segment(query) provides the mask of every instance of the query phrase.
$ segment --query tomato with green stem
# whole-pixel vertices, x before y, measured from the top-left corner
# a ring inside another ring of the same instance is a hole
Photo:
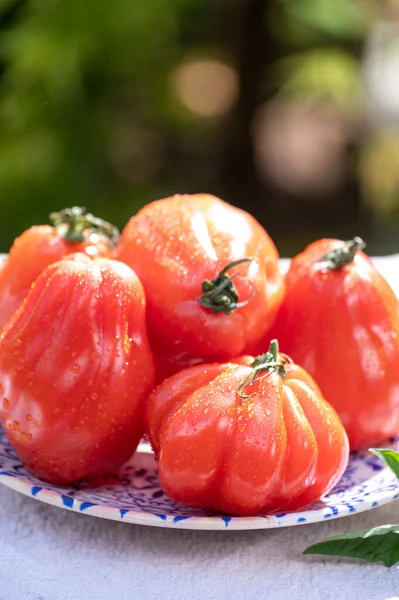
[[[334,409],[324,400],[318,387],[310,375],[283,355],[279,355],[277,341],[273,340],[267,353],[256,358],[244,357],[236,363],[213,364],[190,367],[164,381],[151,395],[146,405],[146,430],[158,460],[159,479],[164,491],[174,500],[186,505],[216,510],[235,515],[255,515],[280,510],[294,510],[304,507],[328,492],[340,479],[348,463],[349,447],[345,431]]]
[[[50,214],[51,225],[35,225],[23,232],[15,241],[0,271],[0,329],[4,326],[26,296],[32,284],[44,269],[50,264],[73,252],[84,252],[89,256],[93,258],[97,256],[111,257],[113,249],[119,238],[119,232],[114,226],[90,214],[82,207],[75,207]]]
[[[325,239],[314,242],[293,259],[286,277],[286,294],[273,328],[258,347],[258,351],[267,346],[270,336],[279,337],[282,348],[315,378],[324,396],[336,409],[346,429],[353,450],[375,444],[399,432],[399,304],[395,294],[363,251],[364,243],[359,237],[347,242],[331,239]]]
[[[283,296],[283,279],[278,267],[278,254],[274,244],[264,229],[251,215],[209,194],[178,195],[151,203],[134,215],[124,229],[114,256],[133,268],[143,283],[148,303],[147,318],[150,341],[155,357],[159,381],[185,367],[208,362],[228,360],[243,353],[249,353],[272,324]]]
[[[100,258],[92,260],[84,254],[75,254],[47,267],[35,282],[23,303],[5,327],[0,338],[0,418],[5,434],[25,467],[36,476],[52,483],[63,484],[110,473],[127,460],[133,453],[143,433],[144,402],[154,386],[154,368],[145,327],[145,297],[140,281],[128,266],[112,259]]]

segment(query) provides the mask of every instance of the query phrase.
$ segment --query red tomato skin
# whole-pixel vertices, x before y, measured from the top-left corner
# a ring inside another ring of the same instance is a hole
[[[145,296],[138,278],[128,266],[111,259],[91,260],[85,256],[72,255],[72,260],[65,259],[49,266],[39,277],[21,306],[4,329],[0,341],[0,418],[7,437],[26,468],[39,478],[54,483],[63,484],[112,472],[133,454],[143,432],[144,403],[154,384],[154,369],[145,328]]]
[[[133,268],[143,283],[147,299],[147,318],[150,341],[155,357],[158,382],[187,366],[209,362],[229,360],[244,353],[251,353],[253,347],[272,324],[283,296],[283,278],[278,269],[278,253],[272,241],[261,225],[247,213],[207,194],[178,195],[149,204],[132,217],[122,233],[115,257]],[[213,280],[229,263],[246,257],[253,257],[258,260],[233,268],[230,273],[240,270],[239,275],[233,280],[239,294],[239,301],[249,300],[248,304],[228,314],[216,313],[197,302],[202,293],[201,287],[203,280]]]
[[[342,245],[342,240],[324,239],[313,243],[293,259],[286,277],[286,294],[272,331],[257,348],[258,353],[266,350],[270,338],[278,337],[281,350],[288,354],[314,377],[327,401],[336,409],[347,431],[352,450],[369,447],[397,434],[399,430],[399,304],[390,286],[376,270],[367,255],[358,250],[353,261],[339,270],[328,271],[318,262],[325,254]]]
[[[248,516],[304,507],[328,492],[340,479],[348,463],[349,445],[345,431],[335,411],[322,397],[319,389],[311,377],[296,365],[287,365],[284,381],[277,373],[261,376],[244,391],[250,397],[242,399],[237,392],[238,387],[252,371],[248,366],[230,363],[189,367],[164,381],[151,395],[146,406],[146,430],[157,457],[160,482],[165,492],[174,500],[186,505],[216,510],[235,515]]]
[[[0,269],[0,331],[25,298],[32,284],[47,266],[74,252],[84,252],[93,259],[98,256],[111,257],[112,251],[110,245],[97,234],[92,234],[87,241],[75,243],[68,242],[58,234],[55,228],[49,225],[38,225],[28,229],[15,240],[9,255],[5,260]]]

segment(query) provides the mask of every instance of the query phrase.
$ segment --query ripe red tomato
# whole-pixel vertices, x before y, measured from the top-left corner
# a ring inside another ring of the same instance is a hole
[[[324,396],[336,409],[347,431],[352,450],[378,443],[399,432],[399,303],[388,284],[373,266],[369,258],[361,251],[362,241],[357,238],[350,242],[327,239],[314,242],[293,260],[286,278],[286,295],[273,330],[273,335],[278,336],[282,349],[315,378]],[[268,347],[266,338],[262,347]]]
[[[145,299],[143,289],[135,273],[126,265],[114,260],[100,258],[92,261],[86,256],[71,255],[72,261],[67,258],[51,265],[39,276],[25,300],[4,329],[0,341],[0,417],[5,432],[21,461],[33,474],[47,481],[62,484],[110,472],[126,461],[133,453],[143,432],[144,402],[153,387],[154,371],[145,328]]]
[[[143,283],[148,303],[147,319],[150,341],[155,357],[159,380],[189,365],[227,360],[244,353],[249,353],[273,322],[283,295],[283,279],[277,265],[278,253],[271,239],[258,222],[247,213],[207,194],[178,195],[149,204],[132,217],[122,233],[115,257],[133,268]]]
[[[245,360],[253,366],[230,363],[191,367],[164,381],[151,395],[146,406],[146,429],[158,459],[159,477],[164,491],[176,501],[186,505],[212,509],[238,515],[253,515],[279,510],[299,509],[319,498],[335,485],[342,475],[348,462],[349,446],[345,431],[334,409],[324,400],[318,387],[308,373],[279,355],[277,344],[274,339],[267,354]]]
[[[0,271],[0,330],[6,323],[25,298],[32,284],[44,269],[50,264],[73,252],[84,252],[90,257],[103,256],[111,256],[113,247],[119,238],[119,232],[115,227],[87,213],[85,208],[74,207],[49,215],[53,225],[45,225],[33,226],[21,234],[15,241],[5,262]]]

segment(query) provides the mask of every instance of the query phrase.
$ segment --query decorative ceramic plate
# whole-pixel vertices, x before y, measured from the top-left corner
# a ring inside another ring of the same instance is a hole
[[[0,483],[36,500],[66,509],[108,519],[153,526],[209,530],[247,530],[299,525],[336,518],[371,509],[399,498],[399,482],[391,471],[385,467],[380,459],[367,452],[353,454],[343,478],[323,500],[314,503],[307,510],[254,517],[232,517],[204,510],[188,508],[177,504],[164,495],[159,485],[154,457],[148,444],[141,444],[133,458],[116,473],[107,477],[96,487],[78,486],[58,487],[43,482],[26,472],[8,443],[4,434],[0,428]],[[399,440],[392,440],[383,446],[398,449]]]

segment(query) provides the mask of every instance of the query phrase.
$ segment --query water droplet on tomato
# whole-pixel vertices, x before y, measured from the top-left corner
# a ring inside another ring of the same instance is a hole
[[[3,401],[3,407],[4,409],[8,409],[10,405],[9,400],[6,398],[4,398]]]
[[[28,421],[32,421],[33,418],[31,414],[27,414],[26,416],[26,420]]]
[[[96,400],[98,398],[98,394],[96,393],[92,393],[90,397],[92,400]]]
[[[79,373],[79,372],[81,368],[79,364],[77,363],[76,363],[71,367],[71,371],[74,373]]]
[[[77,352],[72,352],[71,355],[72,357],[76,357],[77,356]]]
[[[32,439],[32,434],[30,433],[28,433],[26,437],[27,437],[27,440],[31,441]]]
[[[94,353],[90,353],[92,354],[90,355],[93,360],[98,359],[102,358],[101,357],[100,353],[96,352],[92,352]]]

